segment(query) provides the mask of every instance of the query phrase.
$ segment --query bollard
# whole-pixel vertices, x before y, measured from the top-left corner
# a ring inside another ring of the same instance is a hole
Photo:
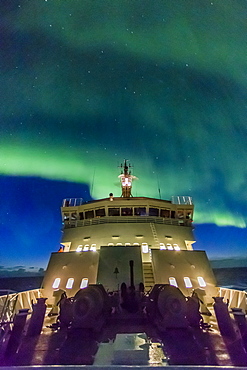
[[[223,297],[213,297],[214,301],[215,301],[214,305],[214,309],[220,331],[222,335],[228,337],[232,339],[236,338],[236,333],[234,329],[232,321],[228,310],[228,306],[227,304],[223,302]]]
[[[29,336],[35,336],[40,334],[42,329],[44,319],[46,310],[46,306],[45,302],[47,298],[37,298],[37,303],[33,305],[33,311],[30,320],[26,335]]]
[[[21,341],[23,330],[25,326],[28,313],[29,309],[21,309],[15,316],[14,318],[13,325],[6,349],[5,353],[5,357],[13,356],[16,353]]]
[[[247,322],[246,317],[241,308],[232,308],[232,312],[235,320],[239,329],[246,352],[247,350]]]

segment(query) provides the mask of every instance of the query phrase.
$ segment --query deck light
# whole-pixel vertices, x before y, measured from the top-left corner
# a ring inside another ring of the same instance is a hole
[[[142,243],[142,252],[144,253],[148,253],[149,251],[148,244],[146,243]]]
[[[180,250],[180,246],[179,248],[178,244],[174,244],[173,247],[174,245],[174,250],[179,251]]]
[[[78,252],[82,251],[82,245],[79,245],[76,250],[76,252]]]
[[[88,251],[89,249],[89,245],[85,245],[83,249],[83,251]]]
[[[167,249],[169,250],[173,250],[173,248],[171,244],[169,242],[167,245]]]
[[[160,250],[165,250],[166,248],[164,243],[160,243]]]
[[[90,250],[92,251],[96,251],[96,244],[92,244]]]

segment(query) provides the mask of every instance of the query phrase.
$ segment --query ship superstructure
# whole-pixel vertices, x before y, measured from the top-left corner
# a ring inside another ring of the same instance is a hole
[[[169,200],[132,196],[132,182],[135,178],[130,171],[131,166],[125,160],[120,173],[121,193],[118,198],[111,193],[107,198],[86,202],[81,199],[64,199],[61,209],[63,232],[59,252],[52,253],[41,289],[23,292],[0,297],[1,315],[0,348],[0,365],[30,366],[35,365],[59,365],[65,369],[69,365],[93,365],[99,368],[126,368],[126,365],[152,366],[169,369],[171,365],[183,365],[183,368],[204,367],[204,365],[247,366],[247,323],[245,315],[247,311],[246,292],[215,287],[215,279],[207,257],[204,251],[194,250],[193,221],[194,206],[191,198],[187,196],[177,196]],[[33,312],[26,325],[29,308]],[[19,313],[12,315],[20,309]]]
[[[143,282],[146,291],[150,290],[154,284],[171,284],[177,286],[186,294],[194,289],[201,288],[211,295],[215,282],[213,274],[204,251],[193,251],[193,245],[195,241],[193,234],[193,215],[194,209],[192,198],[188,196],[175,196],[171,201],[145,197],[133,197],[131,192],[133,176],[130,171],[130,167],[125,160],[120,177],[122,193],[120,197],[115,197],[111,192],[107,198],[84,203],[81,199],[68,198],[64,200],[61,209],[63,228],[63,233],[60,252],[52,254],[44,281],[44,293],[51,301],[53,290],[60,289],[68,291],[70,295],[75,294],[80,288],[90,284],[102,283],[107,291],[116,291],[122,282],[129,284],[129,260],[135,260],[134,270],[136,277],[136,284]],[[119,271],[115,275],[114,271]]]

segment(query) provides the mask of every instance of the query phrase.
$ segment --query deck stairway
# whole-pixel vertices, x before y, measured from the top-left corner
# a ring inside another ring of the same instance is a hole
[[[150,290],[153,286],[155,284],[154,279],[152,264],[151,262],[143,262],[143,275],[145,290],[146,292]]]

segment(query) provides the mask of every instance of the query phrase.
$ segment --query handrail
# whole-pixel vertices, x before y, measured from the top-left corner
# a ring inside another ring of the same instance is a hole
[[[177,219],[157,217],[133,216],[129,217],[123,216],[106,216],[104,217],[98,217],[90,219],[82,220],[72,220],[64,222],[64,229],[71,228],[88,226],[101,224],[112,223],[148,223],[163,224],[179,226],[184,226],[191,227],[191,220],[187,219]]]
[[[0,296],[0,322],[10,321],[14,315],[16,313],[21,309],[25,308],[28,309],[32,309],[32,302],[36,300],[38,298],[42,296],[42,289],[33,289],[35,290],[31,290],[15,293]]]

